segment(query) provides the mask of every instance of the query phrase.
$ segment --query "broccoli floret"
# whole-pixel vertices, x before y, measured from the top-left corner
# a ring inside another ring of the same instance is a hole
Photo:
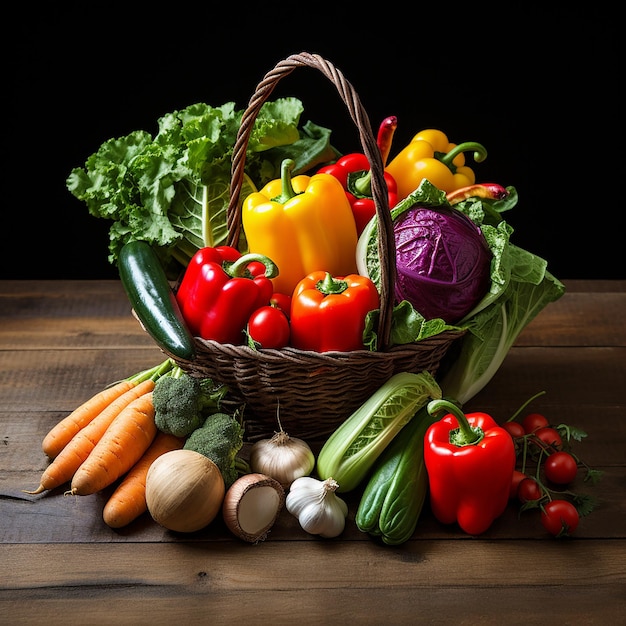
[[[204,455],[215,463],[222,473],[226,489],[230,487],[238,477],[236,457],[243,445],[243,439],[244,429],[236,417],[219,412],[207,417],[203,425],[192,432],[187,439],[183,449],[192,450]]]
[[[201,426],[207,416],[208,412],[213,412],[219,409],[219,404],[224,392],[223,388],[216,387],[212,380],[193,377],[177,366],[170,373],[157,379],[153,392],[153,403],[155,410],[155,422],[159,431],[179,437],[185,437]]]

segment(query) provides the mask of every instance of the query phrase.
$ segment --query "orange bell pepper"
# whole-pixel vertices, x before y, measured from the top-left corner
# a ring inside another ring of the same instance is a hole
[[[291,345],[299,349],[319,352],[364,350],[363,333],[367,314],[371,311],[379,308],[379,296],[376,286],[368,277],[356,274],[352,274],[344,277],[333,277],[329,272],[317,271],[311,273],[299,282],[293,293],[291,308]]]

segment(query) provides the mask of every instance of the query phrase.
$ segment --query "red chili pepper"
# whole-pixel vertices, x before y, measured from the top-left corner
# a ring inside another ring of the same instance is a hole
[[[319,352],[334,351],[348,351],[364,349],[363,338],[366,317],[368,312],[379,308],[379,296],[375,284],[367,277],[355,274],[342,277],[332,277],[330,273],[323,271],[317,271],[309,274],[297,284],[292,297],[291,314],[291,345],[299,349]]]
[[[428,412],[433,415],[443,408],[450,412],[429,427],[425,436],[424,460],[429,479],[430,501],[433,514],[441,523],[450,524],[456,522],[467,534],[478,535],[487,530],[495,519],[503,513],[508,503],[516,458],[513,440],[507,431],[499,426],[490,416],[484,413],[473,413],[465,415],[457,406],[446,400],[433,400],[428,405]]]
[[[342,183],[353,212],[359,236],[367,224],[375,214],[375,206],[371,191],[371,179],[370,164],[366,156],[361,153],[352,153],[340,157],[334,164],[320,168],[319,173],[329,173]],[[397,126],[397,119],[394,115],[384,119],[379,129],[377,142],[385,166],[391,146],[393,135]],[[385,171],[384,178],[387,186],[389,207],[393,208],[397,203],[397,185],[392,175]]]
[[[225,343],[239,345],[246,342],[245,331],[249,317],[256,309],[269,303],[273,290],[273,285],[270,279],[277,275],[277,268],[271,260],[264,256],[256,254],[241,255],[236,249],[226,246],[216,248],[206,247],[197,251],[187,267],[176,296],[181,312],[193,335]],[[261,273],[259,262],[263,265],[265,272]]]

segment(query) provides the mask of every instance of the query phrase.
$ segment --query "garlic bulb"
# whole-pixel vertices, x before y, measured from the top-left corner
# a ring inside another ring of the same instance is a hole
[[[339,485],[332,477],[322,481],[306,476],[294,480],[287,496],[285,505],[288,511],[298,519],[301,526],[306,532],[326,538],[337,537],[345,529],[345,522],[348,512],[348,507],[345,501],[337,496],[335,492]]]
[[[315,466],[315,457],[309,445],[301,439],[295,437],[291,437],[280,428],[280,431],[275,433],[271,438],[257,441],[251,446],[249,463],[252,471],[264,474],[271,477],[279,482],[286,490],[296,478],[309,475]]]

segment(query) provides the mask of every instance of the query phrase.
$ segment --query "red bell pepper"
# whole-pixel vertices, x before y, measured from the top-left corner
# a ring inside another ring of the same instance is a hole
[[[446,400],[433,400],[428,405],[429,414],[434,415],[442,409],[450,411],[443,418],[429,426],[425,436],[424,460],[429,479],[430,501],[432,512],[439,521],[445,524],[457,523],[467,534],[478,535],[487,530],[495,519],[503,513],[509,501],[511,483],[516,461],[513,438],[486,413],[473,413],[465,415],[455,404]]]
[[[350,351],[364,349],[363,338],[366,317],[368,312],[379,308],[379,295],[375,284],[367,277],[356,274],[352,274],[344,277],[332,277],[330,273],[323,271],[315,271],[308,275],[297,284],[292,297],[290,321],[291,321],[291,345],[299,349],[319,352],[336,351]]]
[[[269,303],[273,290],[271,279],[277,275],[277,268],[271,260],[264,256],[256,254],[241,255],[237,250],[228,246],[215,247],[205,247],[197,251],[189,263],[176,294],[176,298],[183,316],[193,335],[227,344],[241,345],[246,342],[245,331],[249,317],[258,308]]]
[[[334,164],[322,167],[318,173],[327,173],[337,178],[343,187],[352,209],[357,229],[357,233],[359,236],[367,224],[375,214],[375,206],[371,191],[371,177],[370,164],[366,156],[361,153],[352,153],[340,157]],[[378,146],[385,166],[391,146],[393,135],[397,126],[397,119],[394,115],[384,119],[380,126],[377,139]],[[389,207],[393,208],[397,203],[397,184],[391,174],[384,172],[384,179],[387,186]]]

